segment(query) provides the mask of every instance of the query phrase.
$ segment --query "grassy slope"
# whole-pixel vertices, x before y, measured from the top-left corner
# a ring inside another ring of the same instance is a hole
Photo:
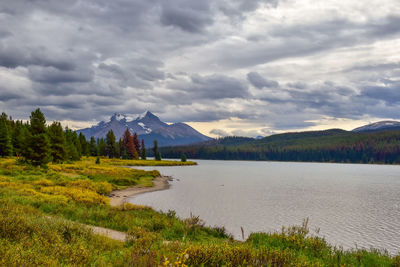
[[[332,248],[323,239],[308,236],[306,225],[287,229],[279,233],[266,234],[262,233],[252,234],[246,242],[234,241],[225,234],[223,229],[204,227],[197,216],[181,221],[172,211],[164,214],[147,207],[127,204],[118,208],[109,207],[106,195],[114,188],[121,188],[138,184],[147,184],[160,173],[156,171],[149,172],[113,166],[114,165],[126,165],[117,160],[102,159],[100,166],[95,164],[94,157],[70,164],[50,165],[48,170],[39,169],[24,165],[17,164],[15,159],[0,159],[0,265],[96,265],[100,266],[111,264],[116,266],[135,265],[139,266],[163,264],[215,265],[256,265],[269,264],[275,266],[338,266],[342,265],[355,266],[400,266],[400,258],[389,256],[382,252],[362,250],[347,252]],[[127,232],[131,237],[126,244],[95,235],[75,222],[100,226]],[[137,164],[131,160],[130,164]]]

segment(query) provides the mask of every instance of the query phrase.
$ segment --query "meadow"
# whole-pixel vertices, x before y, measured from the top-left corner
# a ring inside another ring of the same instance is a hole
[[[0,266],[7,266],[152,266],[285,266],[400,266],[400,256],[392,256],[384,251],[358,249],[349,251],[331,246],[322,238],[310,235],[306,219],[301,226],[292,226],[273,233],[253,233],[244,241],[234,240],[222,226],[206,227],[201,219],[195,215],[185,219],[178,218],[173,210],[165,213],[155,211],[149,207],[130,204],[124,204],[118,207],[110,207],[108,196],[112,190],[136,186],[152,186],[152,180],[161,174],[157,171],[136,170],[125,166],[163,165],[194,164],[175,161],[127,160],[100,158],[100,164],[96,164],[94,156],[71,163],[51,164],[44,168],[34,167],[23,163],[14,158],[0,158]],[[124,242],[114,240],[95,234],[86,225],[98,226],[126,232],[129,238]]]

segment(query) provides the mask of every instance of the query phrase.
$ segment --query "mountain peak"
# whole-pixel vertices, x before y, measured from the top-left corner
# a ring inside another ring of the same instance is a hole
[[[127,116],[123,114],[119,113],[114,113],[110,119],[110,121],[115,121],[115,120],[119,121],[126,120]]]
[[[150,117],[154,116],[154,117],[156,116],[149,111],[145,111],[145,112],[137,116],[136,120],[140,120],[146,118],[146,117]]]
[[[158,120],[158,117],[149,111],[147,111],[144,117],[145,118],[157,118]]]

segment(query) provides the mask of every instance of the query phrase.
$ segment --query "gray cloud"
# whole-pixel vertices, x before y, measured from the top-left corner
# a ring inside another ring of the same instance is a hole
[[[200,32],[208,25],[213,24],[213,18],[208,1],[196,1],[174,0],[164,0],[161,5],[162,9],[161,14],[161,21],[163,25],[170,26],[174,26],[179,28],[184,31],[195,33]]]
[[[195,94],[203,98],[212,99],[235,98],[244,98],[248,96],[248,89],[246,85],[241,81],[237,79],[231,77],[220,75],[203,76],[197,75],[192,75],[191,78],[191,85],[187,88]]]
[[[226,131],[222,129],[213,129],[208,133],[222,137],[229,136],[230,134]]]
[[[259,73],[255,72],[251,72],[247,74],[247,77],[250,83],[254,86],[259,89],[261,89],[265,87],[270,87],[274,88],[279,87],[279,83],[275,81],[266,79],[267,78],[262,77]]]
[[[128,113],[140,113],[145,110],[151,110],[170,121],[188,121],[207,122],[233,118],[257,125],[260,130],[240,131],[243,125],[235,125],[228,131],[250,135],[268,133],[278,130],[304,128],[316,125],[324,117],[355,119],[368,117],[399,118],[398,111],[400,107],[398,46],[400,17],[396,9],[396,0],[370,1],[368,5],[355,5],[355,0],[340,3],[330,0],[316,7],[285,0],[221,0],[190,1],[178,0],[52,1],[6,0],[0,3],[0,108],[15,117],[26,118],[32,109],[41,106],[49,119],[86,121],[99,120],[116,111]],[[228,130],[215,126],[215,133]]]
[[[33,66],[29,68],[29,75],[32,80],[36,82],[54,84],[61,83],[89,82],[93,80],[93,71],[90,69],[62,70],[52,67],[45,67]]]

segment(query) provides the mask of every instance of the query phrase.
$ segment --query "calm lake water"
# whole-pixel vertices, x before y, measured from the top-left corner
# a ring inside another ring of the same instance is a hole
[[[157,169],[164,175],[171,175],[174,179],[169,190],[159,191],[136,196],[131,199],[131,203],[148,205],[162,211],[175,210],[178,216],[185,218],[196,214],[209,225],[223,226],[238,239],[242,239],[240,227],[244,228],[246,237],[250,232],[264,231],[266,232],[280,230],[282,226],[300,225],[303,219],[309,218],[312,232],[319,227],[319,236],[324,236],[330,243],[348,248],[360,247],[386,249],[391,253],[400,252],[400,166],[343,164],[305,163],[270,162],[225,161],[197,160],[198,166],[172,167],[145,167],[141,169]]]

